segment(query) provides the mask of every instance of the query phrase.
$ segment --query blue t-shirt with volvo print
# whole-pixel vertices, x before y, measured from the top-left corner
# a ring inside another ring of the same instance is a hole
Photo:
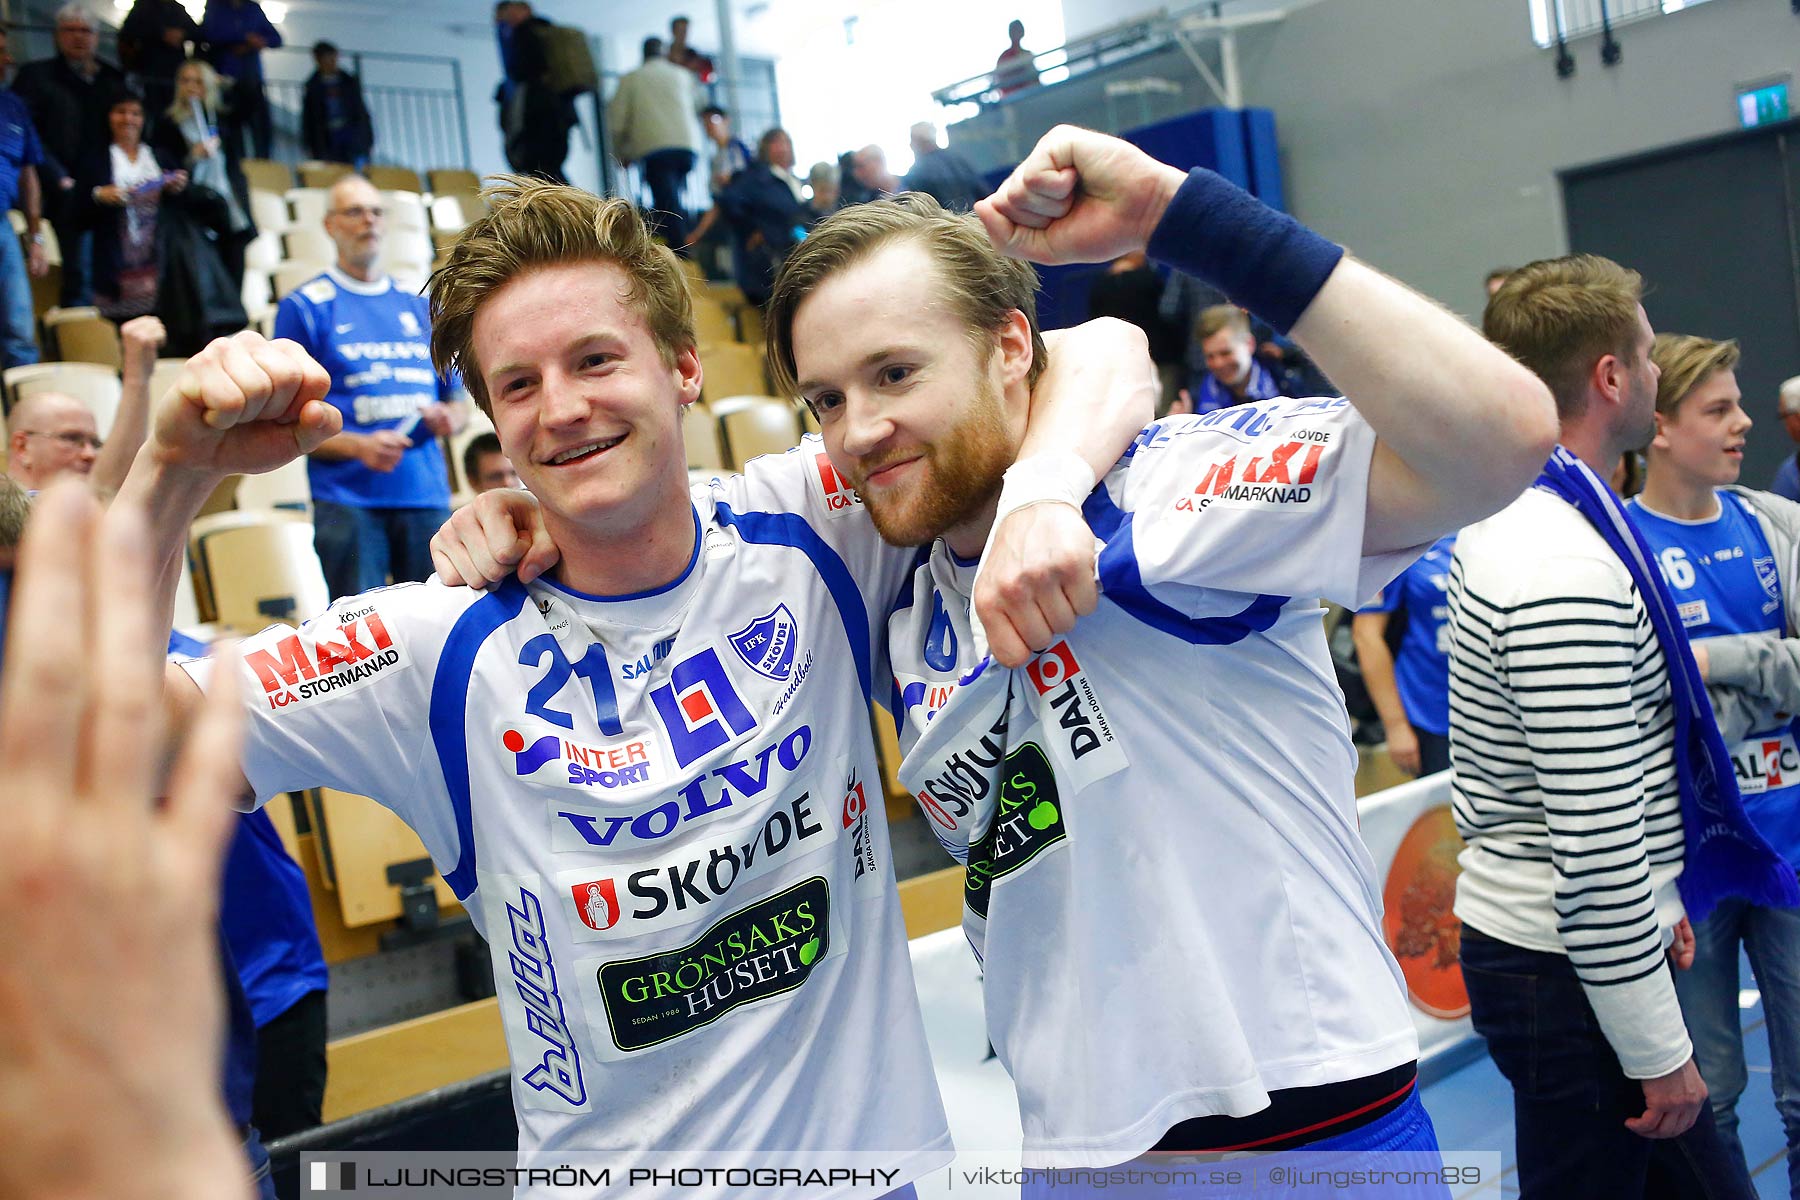
[[[370,284],[350,278],[333,268],[308,281],[282,300],[275,319],[274,336],[295,340],[329,372],[333,384],[327,400],[342,412],[344,432],[364,434],[402,427],[422,405],[455,397],[455,382],[438,378],[430,361],[428,300],[398,287],[390,277]],[[414,430],[416,441],[392,472],[375,472],[354,459],[327,461],[314,457],[307,462],[313,500],[366,508],[448,508],[450,493],[445,457],[436,440],[419,427]]]
[[[1784,625],[1784,603],[1774,555],[1757,520],[1742,500],[1728,492],[1719,492],[1720,514],[1705,521],[1683,521],[1656,513],[1634,499],[1628,509],[1657,557],[1675,600],[1685,629],[1690,639],[1781,630]],[[1746,810],[1757,828],[1789,862],[1800,866],[1800,751],[1796,744],[1796,722],[1755,732],[1729,747]]]
[[[1440,538],[1429,550],[1382,590],[1375,601],[1359,611],[1370,613],[1391,613],[1403,609],[1407,621],[1393,667],[1396,683],[1407,718],[1415,729],[1441,736],[1448,735],[1448,619],[1447,588],[1456,534]]]

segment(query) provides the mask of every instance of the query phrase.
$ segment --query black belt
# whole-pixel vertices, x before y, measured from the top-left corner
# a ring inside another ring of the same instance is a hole
[[[1201,1154],[1234,1151],[1271,1151],[1307,1145],[1367,1125],[1391,1113],[1408,1099],[1417,1083],[1417,1062],[1409,1062],[1393,1069],[1357,1079],[1309,1087],[1272,1091],[1268,1107],[1242,1118],[1217,1115],[1194,1118],[1176,1124],[1151,1148],[1151,1152]]]

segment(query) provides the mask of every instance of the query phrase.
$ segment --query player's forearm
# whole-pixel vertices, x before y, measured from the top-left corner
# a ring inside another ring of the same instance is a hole
[[[150,401],[150,379],[154,364],[153,351],[147,363],[139,361],[139,356],[128,347],[122,377],[121,401],[110,432],[93,466],[92,478],[97,488],[108,491],[121,489],[147,436]]]
[[[1076,453],[1101,479],[1107,474],[1147,423],[1154,419],[1159,380],[1142,330],[1114,318],[1101,318],[1067,330],[1045,332],[1049,365],[1033,389],[1028,425],[1021,446],[1019,458],[1046,453]]]
[[[1495,512],[1520,494],[1539,473],[1558,436],[1553,398],[1539,379],[1456,317],[1396,281],[1349,257],[1339,263],[1293,327],[1293,338],[1323,372],[1339,386],[1387,447],[1428,489],[1441,530],[1454,529]]]
[[[1358,627],[1353,630],[1353,638],[1364,686],[1384,726],[1391,729],[1409,724],[1396,682],[1393,657],[1381,631],[1371,631]]]

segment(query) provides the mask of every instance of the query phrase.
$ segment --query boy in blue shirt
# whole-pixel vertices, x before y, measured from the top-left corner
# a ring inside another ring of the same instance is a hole
[[[1655,436],[1649,447],[1646,486],[1628,509],[1658,560],[1690,639],[1785,632],[1795,548],[1793,533],[1800,507],[1772,495],[1736,487],[1751,419],[1744,411],[1734,371],[1740,353],[1736,342],[1666,334],[1656,338],[1651,356],[1659,371]],[[1747,1081],[1738,997],[1740,944],[1747,953],[1764,998],[1777,1104],[1786,1130],[1790,1190],[1800,1197],[1800,910],[1768,908],[1728,899],[1694,927],[1696,954],[1692,969],[1675,975],[1678,997],[1721,1134],[1741,1154],[1735,1107]],[[1784,715],[1738,739],[1725,732],[1745,809],[1760,833],[1792,864],[1800,864],[1800,757],[1794,721]]]

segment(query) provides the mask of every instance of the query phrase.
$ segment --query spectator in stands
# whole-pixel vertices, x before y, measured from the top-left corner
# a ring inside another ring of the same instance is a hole
[[[709,184],[712,204],[695,224],[688,236],[688,245],[693,246],[705,240],[717,225],[721,215],[720,196],[733,178],[753,161],[753,155],[748,145],[734,135],[730,117],[723,108],[713,105],[701,109],[702,129],[708,141],[712,143],[709,161]]]
[[[1022,41],[1025,30],[1022,22],[1016,19],[1009,23],[1008,32],[1010,45],[997,59],[993,79],[994,86],[1002,96],[1010,94],[1035,85],[1039,82],[1039,74],[1035,65],[1033,53],[1023,48]]]
[[[146,435],[151,381],[159,351],[166,341],[166,329],[158,317],[144,316],[125,322],[120,329],[123,362],[120,400],[108,435],[103,444],[93,412],[80,400],[60,393],[43,392],[27,395],[14,406],[10,415],[9,470],[14,479],[34,493],[61,474],[81,475],[97,493],[108,497],[118,489]]]
[[[161,161],[187,169],[193,187],[209,189],[224,205],[225,225],[214,233],[213,243],[234,287],[242,291],[245,250],[258,233],[251,217],[248,185],[241,166],[242,157],[238,140],[221,137],[219,117],[221,99],[219,78],[209,65],[197,59],[184,63],[175,76],[174,99],[160,115],[150,143]]]
[[[339,49],[332,42],[320,41],[312,49],[316,69],[305,83],[302,108],[302,141],[308,155],[319,160],[351,164],[359,172],[366,166],[374,139],[371,120],[357,76],[340,68]]]
[[[813,165],[807,178],[810,194],[808,202],[814,221],[821,220],[839,207],[839,179],[837,167],[832,163],[821,161]]]
[[[1132,251],[1114,260],[1103,273],[1094,278],[1088,297],[1088,315],[1090,319],[1106,316],[1118,318],[1138,327],[1146,334],[1152,359],[1157,366],[1161,387],[1157,412],[1164,415],[1178,396],[1181,385],[1185,329],[1162,317],[1160,305],[1165,285],[1161,276],[1142,251]]]
[[[1778,394],[1778,412],[1783,428],[1792,442],[1800,446],[1800,376],[1794,376],[1784,381],[1780,386]],[[1784,498],[1800,502],[1800,452],[1785,456],[1771,483],[1769,491]]]
[[[333,598],[356,594],[389,582],[422,581],[433,571],[428,542],[448,515],[450,490],[445,458],[437,440],[459,431],[467,419],[467,405],[454,385],[437,377],[429,364],[430,317],[426,299],[404,289],[377,269],[385,227],[381,195],[365,178],[350,175],[333,186],[324,226],[338,250],[337,264],[289,294],[279,305],[273,332],[300,344],[331,376],[330,402],[343,412],[343,431],[314,450],[307,465],[314,507],[315,547]]]
[[[1453,910],[1462,921],[1461,960],[1475,1027],[1512,1088],[1521,1195],[1642,1196],[1652,1160],[1700,1196],[1754,1196],[1746,1171],[1725,1146],[1712,1116],[1665,956],[1688,968],[1694,945],[1690,924],[1735,894],[1759,904],[1800,902],[1793,872],[1747,821],[1676,606],[1603,474],[1654,434],[1658,373],[1638,275],[1606,259],[1585,255],[1531,264],[1511,274],[1485,310],[1484,333],[1543,378],[1557,399],[1562,442],[1536,485],[1501,513],[1463,529],[1456,546],[1450,591],[1453,808],[1466,847]]]
[[[651,36],[642,43],[643,63],[621,78],[607,111],[616,155],[624,165],[637,164],[652,201],[646,215],[652,227],[669,246],[684,250],[688,243],[689,218],[680,195],[696,162],[693,76],[664,57],[662,40]]]
[[[1515,268],[1507,267],[1498,267],[1493,269],[1487,274],[1484,285],[1487,297],[1491,299],[1498,291]]]
[[[106,145],[111,139],[108,114],[114,98],[126,89],[122,71],[97,57],[98,29],[94,17],[77,2],[59,8],[55,20],[56,56],[24,65],[18,72],[12,89],[25,103],[39,135],[45,155],[41,177],[45,210],[57,235],[62,259],[61,305],[86,306],[92,299],[92,237],[76,187],[75,170],[90,147]]]
[[[41,225],[42,197],[38,167],[44,160],[42,147],[25,104],[11,89],[0,89],[0,209],[17,208],[25,215],[28,250],[18,240],[0,231],[0,368],[36,363],[40,357],[35,335],[36,321],[30,278],[43,276],[48,268]],[[7,31],[0,28],[0,81],[4,80],[13,65]]]
[[[846,207],[853,204],[864,203],[897,193],[903,186],[900,180],[889,171],[884,150],[879,145],[871,144],[851,153],[850,179],[842,188],[841,205]]]
[[[668,60],[692,73],[701,85],[713,83],[715,72],[713,60],[708,56],[694,49],[687,41],[690,22],[686,16],[678,16],[671,19],[670,28],[671,36],[667,54]]]
[[[791,170],[794,159],[792,144],[784,129],[772,128],[759,139],[757,160],[734,178],[723,194],[719,203],[734,232],[737,282],[752,304],[762,305],[770,296],[776,269],[800,240],[813,219],[805,201],[802,186]]]
[[[501,126],[508,163],[515,172],[567,182],[562,167],[567,156],[569,132],[577,122],[573,99],[559,95],[547,85],[549,21],[535,15],[529,3],[519,0],[501,0],[495,11],[504,77],[495,95],[501,110]]]
[[[229,81],[228,116],[225,128],[226,137],[237,142],[237,152],[242,153],[244,132],[249,132],[252,156],[267,159],[272,151],[272,119],[265,92],[261,50],[283,45],[279,31],[271,23],[258,0],[207,0],[200,32],[207,45],[207,57],[223,79]]]
[[[982,176],[968,161],[955,151],[939,146],[935,126],[928,122],[919,122],[911,127],[909,137],[915,160],[902,185],[902,190],[923,192],[930,195],[948,210],[955,212],[971,211],[975,203],[986,196],[991,190]]]
[[[1353,617],[1352,632],[1363,683],[1382,723],[1390,759],[1400,770],[1416,777],[1450,769],[1448,697],[1449,648],[1447,590],[1456,534],[1438,540]],[[1398,612],[1404,624],[1395,651],[1391,619]]]
[[[1299,388],[1279,360],[1260,354],[1247,312],[1226,303],[1203,310],[1195,325],[1195,340],[1200,344],[1206,368],[1192,382],[1181,398],[1193,413],[1203,414],[1249,401],[1281,396],[1310,394],[1310,389]]]
[[[1786,635],[1800,614],[1791,592],[1799,584],[1789,569],[1800,549],[1800,504],[1736,486],[1751,419],[1743,409],[1736,374],[1738,343],[1665,333],[1656,339],[1650,357],[1660,372],[1656,395],[1656,432],[1647,450],[1649,467],[1643,493],[1627,507],[1669,586],[1686,635],[1716,651],[1718,638],[1736,634]],[[1790,1189],[1800,1192],[1800,912],[1732,899],[1694,922],[1694,966],[1676,978],[1676,990],[1721,1137],[1742,1162],[1736,1105],[1748,1082],[1739,1001],[1739,959],[1747,953],[1763,996],[1776,1102],[1786,1130]],[[1790,716],[1775,716],[1723,731],[1746,812],[1752,823],[1790,866],[1800,866],[1800,728]]]
[[[103,445],[94,415],[79,399],[56,392],[37,392],[26,395],[13,406],[8,418],[9,434],[8,474],[32,494],[47,487],[52,479],[65,474],[88,477]]]
[[[141,99],[122,93],[110,108],[110,141],[87,153],[78,172],[77,196],[94,231],[94,299],[102,314],[115,322],[157,311],[159,279],[158,235],[163,193],[179,193],[188,183],[187,173],[172,162],[159,161],[156,152],[142,141],[144,114]]]
[[[200,28],[180,0],[136,0],[119,29],[118,46],[121,64],[144,97],[149,111],[160,112],[173,101],[176,74],[188,57],[188,43],[200,42]]]
[[[462,463],[467,488],[477,495],[497,489],[516,489],[522,486],[517,471],[503,450],[495,432],[486,432],[472,439],[465,448]]]

